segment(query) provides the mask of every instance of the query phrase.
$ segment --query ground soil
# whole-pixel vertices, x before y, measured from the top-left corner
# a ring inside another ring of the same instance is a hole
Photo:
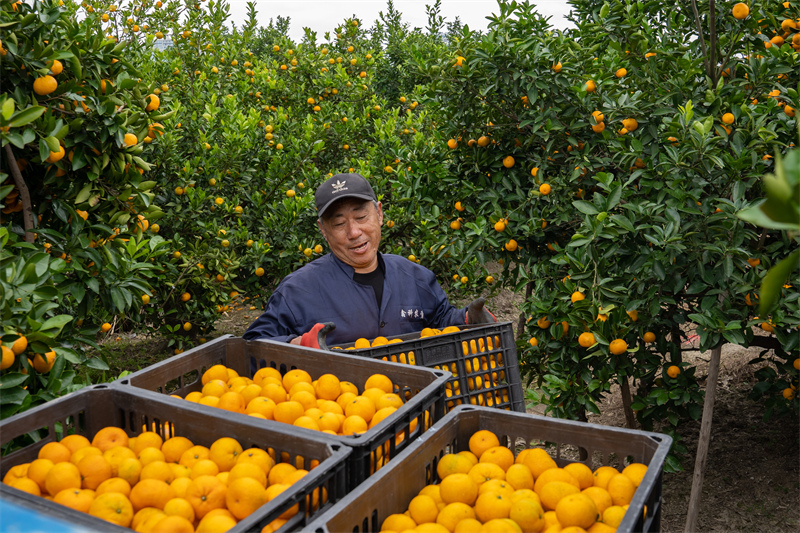
[[[758,352],[736,346],[725,346],[722,352],[710,446],[703,480],[701,501],[696,530],[703,532],[800,532],[800,421],[794,417],[763,422],[763,405],[747,397],[755,381],[753,374],[755,368],[748,363]],[[700,422],[681,423],[678,430],[689,452],[683,459],[684,472],[663,474],[663,501],[661,529],[668,533],[684,531],[692,481]],[[241,335],[260,312],[246,307],[223,315],[212,338],[222,334]],[[600,404],[601,416],[590,415],[590,423],[622,427],[626,424],[619,392],[616,388]],[[487,300],[487,307],[502,321],[512,321],[516,330],[522,296],[504,292]],[[696,375],[707,376],[708,355],[690,349],[698,347],[696,339],[689,333],[685,346],[684,360],[695,364],[698,368]],[[166,356],[157,354],[167,346],[150,346],[147,358],[138,360],[137,366],[147,366]],[[528,411],[543,414],[544,406],[534,406]]]

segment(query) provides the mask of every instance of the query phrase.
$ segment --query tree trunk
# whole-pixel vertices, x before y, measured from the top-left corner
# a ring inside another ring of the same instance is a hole
[[[631,406],[632,402],[629,383],[627,376],[619,376],[621,395],[627,427],[634,430],[636,427],[636,423],[633,411]]]
[[[710,439],[712,419],[716,393],[716,389],[720,363],[721,345],[711,350],[711,355],[699,438],[694,472],[685,528],[685,533],[692,533],[697,531],[697,518],[699,511],[702,487]]]
[[[522,339],[526,321],[525,313],[521,313],[519,319],[517,329],[517,340]],[[533,288],[533,282],[529,281],[526,285],[525,302],[529,299],[532,294]]]
[[[23,207],[22,211],[25,234],[25,241],[33,244],[35,235],[32,231],[34,228],[34,220],[32,207],[29,190],[22,176],[10,144],[6,144],[5,148],[9,167],[16,186],[19,192]]]

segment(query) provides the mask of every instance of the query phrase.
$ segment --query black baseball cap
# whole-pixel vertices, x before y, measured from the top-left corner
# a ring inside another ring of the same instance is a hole
[[[333,176],[321,184],[317,189],[315,193],[315,200],[319,219],[323,214],[334,202],[343,198],[358,198],[369,201],[377,201],[376,194],[367,180],[359,174],[353,173],[341,173]]]

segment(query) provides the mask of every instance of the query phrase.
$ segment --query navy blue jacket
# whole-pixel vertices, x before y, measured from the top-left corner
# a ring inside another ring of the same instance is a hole
[[[359,338],[372,339],[379,336],[391,336],[420,331],[426,327],[442,328],[465,323],[466,308],[458,309],[451,305],[432,271],[398,255],[381,254],[385,267],[385,276],[381,309],[378,308],[374,290],[353,280],[354,269],[329,253],[285,277],[268,300],[265,312],[244,332],[243,339],[267,338],[284,343],[310,330],[316,323],[333,322],[337,327],[327,335],[328,346],[353,342]]]

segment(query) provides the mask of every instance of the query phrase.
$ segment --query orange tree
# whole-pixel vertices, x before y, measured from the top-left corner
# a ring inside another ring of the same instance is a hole
[[[662,3],[584,2],[571,2],[576,30],[555,31],[526,4],[501,2],[485,37],[463,32],[451,57],[416,67],[430,77],[424,101],[441,126],[436,141],[451,148],[447,178],[424,183],[432,193],[418,196],[420,214],[444,205],[451,227],[427,217],[440,250],[462,259],[466,268],[474,258],[504,260],[503,282],[527,292],[522,363],[541,388],[541,398],[555,416],[584,417],[615,382],[621,385],[630,426],[636,415],[644,428],[665,419],[674,427],[682,417],[699,418],[701,395],[693,367],[682,361],[681,342],[689,330],[697,330],[701,352],[725,343],[774,349],[773,368],[778,376],[770,390],[767,414],[797,412],[797,400],[784,398],[779,391],[798,380],[792,361],[797,358],[798,292],[787,285],[772,316],[756,318],[753,307],[762,275],[796,243],[794,235],[763,231],[735,216],[760,198],[760,176],[773,167],[773,153],[786,151],[793,141],[798,103],[796,57],[797,9],[770,4],[752,7],[753,14],[741,20],[732,16],[732,3],[716,4],[714,17],[682,4],[665,15]],[[704,54],[695,41],[702,34]]]
[[[154,275],[165,249],[162,239],[145,230],[162,214],[154,203],[153,182],[146,173],[151,167],[142,157],[142,141],[163,110],[122,52],[122,47],[104,35],[90,19],[77,20],[73,5],[47,1],[30,4],[3,2],[0,6],[0,73],[4,82],[0,100],[0,143],[3,151],[0,194],[3,201],[0,255],[4,273],[2,281],[3,401],[0,415],[4,417],[80,386],[73,365],[107,369],[104,360],[85,356],[83,347],[93,345],[101,323],[137,310],[150,293],[148,279]]]
[[[166,214],[159,222],[161,235],[167,240],[171,259],[163,268],[149,306],[139,314],[126,316],[133,322],[154,325],[169,335],[177,352],[187,343],[184,325],[191,324],[190,334],[208,332],[220,315],[246,300],[260,307],[282,276],[326,252],[314,221],[313,192],[317,184],[333,173],[355,171],[369,178],[387,206],[387,244],[397,251],[412,224],[403,207],[410,200],[395,196],[391,181],[442,167],[428,162],[434,150],[424,132],[430,123],[410,94],[389,102],[373,86],[382,51],[373,49],[359,20],[347,19],[318,41],[314,33],[298,44],[281,33],[280,27],[257,28],[253,5],[242,28],[227,30],[227,4],[215,2],[204,4],[166,2],[159,4],[120,4],[113,13],[108,6],[97,4],[84,16],[97,20],[107,34],[118,36],[126,51],[174,114],[163,121],[164,134],[145,139],[147,159],[158,162],[153,171],[154,195]]]

